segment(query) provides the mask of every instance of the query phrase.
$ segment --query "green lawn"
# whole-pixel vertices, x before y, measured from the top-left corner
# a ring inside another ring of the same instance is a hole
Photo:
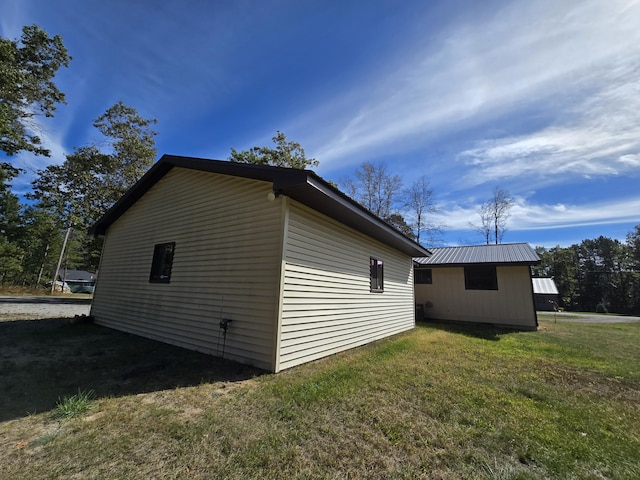
[[[9,391],[0,410],[0,477],[16,479],[55,478],[351,478],[640,479],[640,324],[542,323],[538,332],[513,332],[490,328],[428,324],[389,339],[274,375],[90,325],[50,325],[38,330],[19,329],[0,331],[0,391]],[[81,392],[94,392],[86,412],[67,417],[57,414],[56,400]],[[76,353],[70,356],[58,353],[62,347]],[[19,360],[10,353],[22,352]]]

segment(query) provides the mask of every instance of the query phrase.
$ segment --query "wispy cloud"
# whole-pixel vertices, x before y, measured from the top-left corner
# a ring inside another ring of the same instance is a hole
[[[51,153],[50,157],[38,156],[28,152],[22,152],[8,159],[14,166],[21,169],[25,172],[12,181],[13,192],[19,195],[23,195],[31,191],[31,183],[37,176],[37,171],[43,169],[52,164],[59,164],[63,162],[66,154],[70,152],[65,146],[60,132],[53,132],[40,128],[39,135],[43,144]]]
[[[597,125],[609,125],[610,120],[627,127],[612,139],[613,125],[599,134],[601,148],[592,156],[634,153],[636,129],[627,125],[637,123],[637,111],[632,105],[620,112],[621,100],[636,91],[638,72],[627,66],[640,64],[640,28],[640,9],[637,2],[586,2],[537,2],[509,4],[482,22],[456,22],[428,44],[404,54],[404,66],[376,81],[367,81],[315,114],[320,117],[330,108],[341,120],[332,122],[332,140],[313,153],[325,163],[359,161],[362,156],[388,151],[406,151],[463,127],[477,126],[521,112],[544,101],[553,102],[552,108],[567,110],[538,134],[486,141],[464,155],[475,161],[492,148],[501,148],[493,153],[499,161],[518,152],[545,152],[558,150],[559,146],[566,151],[584,142],[580,135],[591,137]],[[580,102],[580,96],[588,92],[595,96],[590,102]],[[487,167],[483,178],[488,179],[498,175]],[[349,105],[349,109],[341,112],[341,105]],[[482,164],[471,162],[477,171]]]
[[[510,211],[507,227],[511,230],[526,231],[614,224],[628,222],[640,222],[640,197],[636,196],[628,199],[580,204],[537,204],[528,202],[523,198],[518,197],[515,204]],[[458,205],[450,206],[445,205],[439,213],[433,217],[434,223],[440,223],[446,225],[447,229],[456,230],[470,230],[470,224],[479,224],[478,205],[471,205],[463,207]]]
[[[480,141],[474,148],[461,153],[460,158],[469,168],[463,182],[466,186],[522,176],[540,183],[557,183],[565,181],[567,176],[571,177],[587,175],[591,177],[624,174],[638,169],[640,161],[640,86],[636,80],[640,74],[640,54],[637,63],[632,66],[604,72],[592,72],[593,84],[599,86],[599,90],[591,93],[586,100],[572,107],[570,111],[560,115],[564,121],[527,134]]]

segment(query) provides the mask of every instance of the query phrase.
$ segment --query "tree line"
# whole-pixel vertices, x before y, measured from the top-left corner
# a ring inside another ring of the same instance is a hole
[[[534,267],[534,276],[553,277],[560,294],[560,305],[568,310],[606,313],[610,312],[640,315],[640,224],[627,234],[625,242],[603,236],[593,239],[588,239],[568,247],[557,246],[549,249],[537,246],[536,251],[541,259],[541,265]]]

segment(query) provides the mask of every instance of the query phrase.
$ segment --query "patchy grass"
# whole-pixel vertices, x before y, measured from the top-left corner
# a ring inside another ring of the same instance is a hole
[[[43,325],[41,329],[0,331],[0,391],[11,393],[0,399],[0,463],[7,478],[333,478],[627,479],[640,478],[640,324],[586,324],[542,322],[539,332],[520,333],[476,326],[421,325],[413,331],[271,376],[243,366],[103,329],[94,325]],[[89,411],[60,423],[51,415],[56,399],[79,388],[96,390]],[[23,390],[48,401],[21,396]]]
[[[0,296],[33,296],[31,295],[39,296],[44,295],[50,292],[50,288],[49,290],[42,286],[40,287],[13,286],[6,285],[0,285]]]

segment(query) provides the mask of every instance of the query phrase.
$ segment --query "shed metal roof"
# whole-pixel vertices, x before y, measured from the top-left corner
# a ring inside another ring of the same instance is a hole
[[[59,273],[59,280],[65,279],[71,281],[94,281],[96,276],[92,273],[87,271],[83,271],[70,269],[61,269]]]
[[[168,155],[165,155],[90,229],[94,235],[105,234],[109,227],[153,186],[172,169],[176,167],[271,182],[274,191],[281,195],[285,195],[404,253],[413,256],[430,255],[430,251],[407,237],[334,187],[310,170],[238,163],[226,161]]]
[[[555,295],[559,294],[556,284],[552,278],[537,278],[533,277],[532,280],[534,294],[550,294]]]
[[[509,264],[532,265],[539,263],[540,259],[533,249],[526,243],[507,244],[470,246],[431,248],[432,255],[428,257],[419,257],[413,259],[417,264],[434,266],[441,265],[456,266],[476,264]]]

